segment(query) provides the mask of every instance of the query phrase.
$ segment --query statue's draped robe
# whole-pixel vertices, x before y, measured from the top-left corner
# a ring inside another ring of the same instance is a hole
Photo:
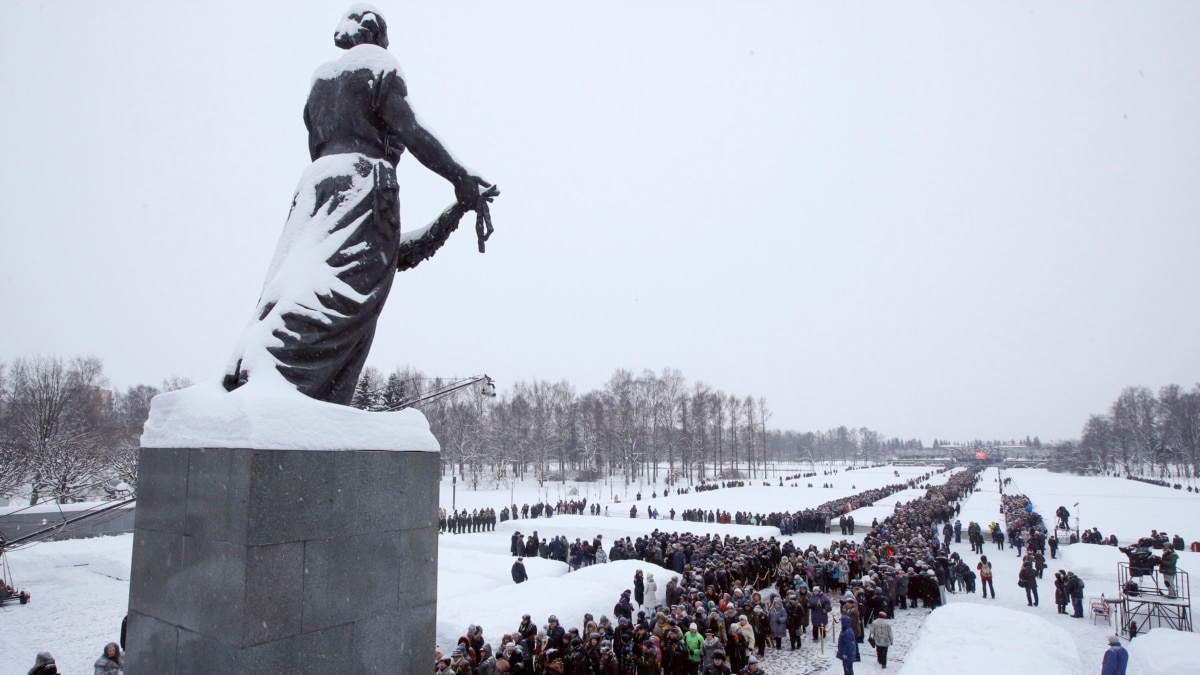
[[[313,398],[348,405],[373,340],[377,320],[396,274],[400,235],[398,188],[394,167],[404,150],[392,106],[406,95],[405,83],[393,58],[380,47],[366,44],[353,47],[341,58],[317,70],[304,113],[313,163],[302,176],[253,318],[241,336],[225,370],[225,388],[232,390],[259,377],[273,377],[275,371],[301,392]]]

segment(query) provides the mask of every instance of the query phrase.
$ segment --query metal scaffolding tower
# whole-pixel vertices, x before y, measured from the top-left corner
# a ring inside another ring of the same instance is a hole
[[[1192,632],[1190,589],[1189,575],[1184,571],[1179,569],[1175,580],[1177,592],[1176,597],[1170,597],[1158,571],[1153,569],[1140,576],[1133,576],[1129,562],[1118,562],[1118,579],[1120,591],[1118,632],[1130,638],[1159,627]]]

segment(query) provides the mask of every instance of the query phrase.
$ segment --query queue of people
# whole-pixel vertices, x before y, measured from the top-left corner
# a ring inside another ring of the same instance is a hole
[[[610,617],[585,615],[579,625],[567,629],[552,615],[540,629],[527,614],[515,631],[502,635],[494,652],[473,625],[450,654],[439,654],[435,670],[472,675],[499,672],[587,675],[684,675],[763,672],[760,662],[768,651],[801,651],[809,634],[814,645],[832,638],[840,654],[846,641],[853,643],[853,661],[843,661],[850,673],[860,657],[859,646],[869,637],[881,667],[887,664],[887,650],[893,643],[889,624],[898,609],[940,606],[950,568],[942,563],[949,544],[938,537],[938,525],[951,520],[958,510],[957,503],[975,489],[979,470],[968,470],[950,477],[945,484],[928,488],[924,497],[896,506],[894,513],[873,527],[861,543],[844,540],[798,550],[790,540],[782,544],[773,537],[740,537],[657,531],[637,538],[625,537],[612,542],[606,558],[644,560],[676,571],[659,594],[652,575],[635,575],[631,588],[621,593]],[[864,504],[910,486],[901,484],[837,502],[831,514],[849,504]],[[581,548],[604,550],[599,536],[592,542],[579,542]],[[513,552],[518,556],[530,550],[514,541]]]

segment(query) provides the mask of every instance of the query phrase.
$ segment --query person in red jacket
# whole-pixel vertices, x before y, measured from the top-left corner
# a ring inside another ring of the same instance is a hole
[[[983,597],[987,599],[989,587],[991,590],[991,598],[996,599],[993,581],[992,566],[988,561],[986,555],[981,556],[980,562],[976,565],[980,575]]]

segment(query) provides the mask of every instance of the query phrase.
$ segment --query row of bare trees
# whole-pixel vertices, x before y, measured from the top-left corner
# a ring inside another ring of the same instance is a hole
[[[724,477],[763,478],[777,461],[879,460],[899,447],[921,442],[886,439],[870,429],[841,427],[825,432],[781,432],[767,429],[771,413],[765,398],[729,394],[702,382],[689,383],[678,370],[667,368],[661,372],[617,370],[601,389],[579,394],[569,382],[517,381],[496,400],[476,388],[419,404],[441,445],[445,469],[478,486],[499,484],[511,479],[566,480],[570,478],[618,478],[628,484],[638,480],[660,480],[660,470],[670,479],[688,482]],[[391,402],[440,388],[447,383],[405,368],[385,376],[369,367],[362,377],[354,405],[366,409],[387,409]]]
[[[1083,473],[1116,472],[1128,475],[1152,477],[1167,480],[1200,477],[1200,383],[1188,391],[1175,383],[1161,388],[1157,396],[1147,387],[1126,387],[1105,414],[1090,415],[1078,443],[1065,443],[1056,454],[1056,466],[1061,469]]]
[[[119,394],[108,390],[101,360],[93,356],[77,357],[66,361],[57,357],[34,355],[16,359],[9,364],[0,363],[0,496],[25,496],[31,504],[54,500],[63,503],[115,494],[136,487],[138,440],[149,411],[150,401],[159,389],[139,384]],[[188,384],[175,381],[174,388]]]

